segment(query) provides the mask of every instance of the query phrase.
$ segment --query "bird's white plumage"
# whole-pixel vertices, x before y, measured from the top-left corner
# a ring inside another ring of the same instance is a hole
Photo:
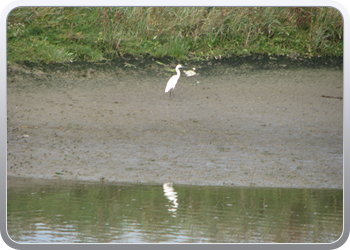
[[[184,71],[184,73],[185,73],[187,77],[191,77],[195,75],[196,75],[195,68],[193,68],[193,70]]]
[[[173,76],[169,79],[165,89],[165,93],[170,92],[168,91],[174,90],[177,83],[180,77],[180,73],[181,75],[179,68],[184,68],[181,64],[177,65],[175,69],[177,74]]]
[[[165,89],[165,93],[169,92],[171,89],[175,89],[175,87],[180,76],[181,75],[175,75],[171,77],[168,82]]]

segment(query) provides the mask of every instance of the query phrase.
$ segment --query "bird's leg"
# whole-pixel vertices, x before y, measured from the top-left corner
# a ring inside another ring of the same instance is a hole
[[[171,97],[171,91],[170,89],[169,93],[170,99]]]

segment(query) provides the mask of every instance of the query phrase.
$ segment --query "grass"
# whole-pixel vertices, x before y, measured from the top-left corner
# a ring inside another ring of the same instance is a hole
[[[24,7],[15,9],[8,15],[7,26],[7,54],[9,62],[59,62],[111,60],[129,55],[136,57],[144,57],[149,56],[157,58],[169,57],[178,60],[209,60],[215,58],[255,54],[282,55],[293,57],[343,56],[343,20],[340,12],[333,8],[316,7],[179,7]]]

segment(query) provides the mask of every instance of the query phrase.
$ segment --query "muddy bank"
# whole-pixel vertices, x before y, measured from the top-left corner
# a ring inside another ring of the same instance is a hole
[[[7,163],[8,176],[20,176],[40,178],[57,178],[111,182],[115,181],[147,183],[173,182],[180,184],[285,187],[342,188],[343,182],[343,132],[343,70],[339,67],[294,67],[278,62],[279,67],[261,68],[247,64],[241,64],[234,67],[224,64],[209,69],[208,65],[187,65],[195,68],[199,75],[189,78],[182,76],[176,88],[175,98],[170,98],[164,92],[165,85],[171,74],[161,65],[153,61],[141,66],[134,63],[109,65],[107,69],[89,66],[67,70],[55,68],[49,71],[43,67],[9,66],[7,101],[8,142]]]

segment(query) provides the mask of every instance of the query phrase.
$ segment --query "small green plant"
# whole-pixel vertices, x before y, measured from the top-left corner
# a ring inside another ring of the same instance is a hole
[[[230,148],[226,147],[220,147],[218,148],[220,152],[229,152],[230,150]]]

